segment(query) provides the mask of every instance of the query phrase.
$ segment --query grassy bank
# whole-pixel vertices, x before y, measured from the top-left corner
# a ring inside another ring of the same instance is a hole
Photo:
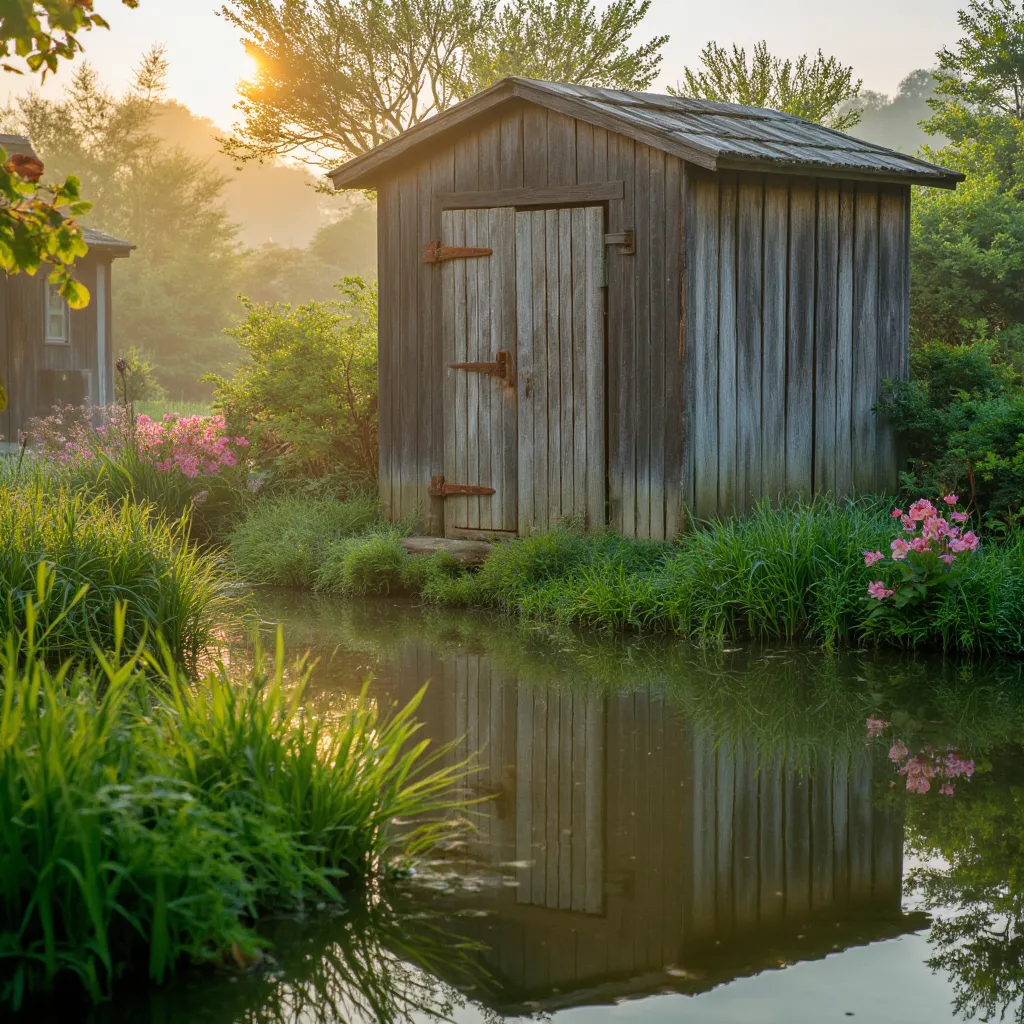
[[[330,725],[302,712],[302,683],[286,687],[279,654],[276,668],[233,679],[223,667],[191,685],[173,667],[137,650],[115,646],[100,668],[91,671],[68,664],[53,671],[29,633],[8,634],[0,649],[3,711],[0,756],[0,1006],[17,1007],[36,992],[99,1000],[132,976],[162,982],[185,960],[247,964],[260,950],[252,924],[263,912],[342,900],[345,885],[430,844],[444,831],[453,774],[414,741],[416,700],[399,712],[383,715],[366,699]],[[395,822],[415,817],[423,824],[402,829]]]
[[[51,660],[91,655],[94,644],[109,650],[115,639],[118,604],[127,603],[123,641],[133,645],[159,634],[173,660],[182,665],[194,666],[208,646],[213,629],[225,611],[227,578],[217,558],[186,543],[186,521],[171,524],[155,515],[148,506],[127,502],[115,503],[74,490],[64,475],[24,467],[19,474],[8,469],[0,481],[0,634],[25,629],[27,601],[34,598],[39,622],[39,649]],[[53,567],[42,593],[39,582],[40,566]]]
[[[400,532],[366,520],[332,539],[296,506],[289,510],[292,530],[316,538],[312,556],[307,548],[302,571],[287,577],[275,569],[288,550],[283,520],[271,533],[279,540],[264,551],[254,540],[259,516],[239,526],[230,549],[252,582],[285,583],[350,596],[384,593],[411,593],[431,602],[451,606],[495,608],[519,615],[597,628],[671,632],[715,644],[746,637],[769,642],[804,640],[823,645],[879,643],[975,652],[1021,652],[1024,648],[1024,533],[1017,531],[966,554],[947,579],[925,581],[920,599],[884,607],[867,596],[867,586],[881,570],[865,566],[864,551],[887,551],[900,526],[891,516],[891,505],[878,501],[836,503],[822,500],[775,510],[765,505],[746,517],[705,523],[673,544],[627,540],[613,534],[583,534],[565,528],[499,545],[481,569],[467,572],[445,556],[414,560],[400,547]],[[247,557],[241,563],[236,554],[243,545]]]

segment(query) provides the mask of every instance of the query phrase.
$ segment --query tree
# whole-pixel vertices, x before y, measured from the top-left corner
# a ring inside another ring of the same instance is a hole
[[[254,81],[241,84],[239,107],[242,118],[226,149],[240,159],[290,154],[315,165],[329,164],[367,151],[505,75],[554,77],[591,84],[642,87],[653,80],[660,59],[657,52],[666,39],[662,36],[632,51],[627,38],[649,8],[650,0],[615,0],[599,18],[592,0],[512,0],[499,10],[499,0],[229,0],[221,14],[242,31],[247,50],[259,66]]]
[[[891,97],[882,93],[868,90],[861,92],[856,102],[862,109],[861,120],[849,133],[874,143],[909,153],[915,152],[930,139],[921,124],[932,115],[927,101],[934,97],[937,81],[932,70],[919,69],[912,72],[901,81],[895,95]]]
[[[858,123],[862,112],[854,104],[860,93],[862,81],[853,79],[852,67],[843,66],[835,57],[825,57],[820,49],[814,58],[804,54],[794,60],[771,55],[765,41],[756,43],[750,63],[744,49],[734,45],[730,51],[713,41],[706,45],[701,54],[702,67],[695,71],[685,67],[682,81],[669,90],[671,94],[780,110],[838,130],[848,130]]]
[[[629,47],[630,38],[649,10],[651,0],[615,0],[598,16],[590,0],[512,0],[475,40],[470,54],[466,94],[485,88],[504,77],[511,75],[586,85],[643,91],[655,78],[661,61],[660,50],[669,36],[658,36],[634,50]]]
[[[145,56],[129,88],[118,97],[104,89],[90,64],[79,65],[64,96],[52,99],[35,92],[19,98],[0,117],[8,127],[22,130],[30,136],[49,165],[63,172],[74,168],[95,200],[94,216],[98,226],[131,240],[139,249],[118,270],[118,306],[113,323],[115,348],[123,350],[134,344],[152,354],[163,384],[175,395],[195,394],[201,373],[229,367],[235,347],[222,333],[238,309],[235,294],[241,255],[221,200],[226,178],[187,152],[166,147],[152,130],[163,104],[167,64],[160,49]]]
[[[61,59],[70,60],[83,49],[78,34],[96,27],[109,28],[107,22],[98,14],[93,12],[93,0],[5,0],[0,25],[0,57],[5,59],[0,66],[4,71],[22,73],[22,69],[16,64],[7,63],[8,58],[18,58],[30,72],[56,72]],[[139,0],[120,0],[128,8],[137,8]]]

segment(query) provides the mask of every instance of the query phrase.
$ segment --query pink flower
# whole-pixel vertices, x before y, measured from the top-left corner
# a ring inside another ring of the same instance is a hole
[[[945,496],[942,500],[948,505],[952,506],[957,504],[958,500],[958,495],[950,494]]]
[[[908,749],[902,741],[897,740],[891,748],[888,754],[888,758],[893,761],[899,761],[904,759],[909,753]]]
[[[903,510],[899,508],[895,508],[891,513],[891,517],[895,519],[897,518],[901,518],[904,514]]]
[[[891,723],[881,718],[873,716],[869,716],[866,721],[867,733],[868,740],[872,740],[878,737]]]
[[[871,551],[864,551],[864,562],[866,566],[870,566],[878,561],[883,560],[885,556],[879,551],[869,552]]]
[[[954,796],[954,789],[952,785],[947,782],[940,786],[939,791],[942,794],[948,796]]]
[[[919,536],[914,538],[910,545],[913,550],[918,553],[923,553],[929,550],[929,542],[924,536]]]
[[[956,560],[955,555],[949,554],[942,554],[938,556],[945,564],[950,565],[954,564]]]
[[[922,498],[912,504],[909,510],[909,518],[914,521],[920,521],[936,514],[936,508],[926,499]]]
[[[906,787],[907,791],[921,794],[925,794],[930,790],[931,786],[930,780],[924,774],[908,774],[907,777]]]
[[[968,518],[967,513],[961,512],[954,512],[950,515],[952,519],[957,522],[965,522]]]
[[[911,547],[909,542],[901,538],[896,538],[891,545],[892,556],[894,560],[901,560],[905,559]]]
[[[909,515],[904,515],[900,518],[905,531],[912,532],[916,530],[916,523],[911,519]]]
[[[894,591],[890,589],[886,589],[882,581],[876,581],[868,584],[868,592],[869,596],[877,600],[881,601],[893,595]]]

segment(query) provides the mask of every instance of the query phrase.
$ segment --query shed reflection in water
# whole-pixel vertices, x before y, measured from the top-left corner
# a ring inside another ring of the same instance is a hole
[[[866,744],[865,722],[879,713],[908,724],[923,741],[990,748],[1020,736],[1019,666],[1008,662],[989,671],[987,690],[954,666],[924,665],[900,657],[830,656],[802,649],[701,652],[680,643],[551,635],[482,615],[423,612],[402,603],[342,604],[271,594],[262,599],[266,622],[283,621],[291,652],[318,656],[308,700],[323,715],[344,706],[370,672],[378,699],[405,702],[430,681],[419,717],[432,744],[452,743],[451,761],[477,757],[466,794],[481,798],[467,842],[392,891],[368,894],[365,905],[339,917],[273,926],[277,971],[147,996],[145,1014],[101,1016],[97,1020],[284,1022],[486,1020],[581,1008],[587,1021],[613,1003],[615,1018],[641,1022],[667,1019],[658,993],[706,994],[684,1005],[702,1020],[818,1020],[822,993],[807,971],[773,971],[841,953],[818,968],[862,1014],[877,1020],[953,1020],[952,1004],[999,1011],[1004,988],[972,1003],[970,970],[931,973],[924,937],[863,948],[928,927],[927,914],[901,906],[905,832],[921,857],[945,856],[940,817],[968,796],[923,798],[904,794],[882,743]],[[760,985],[775,977],[773,1010],[722,1008],[722,1001],[756,976]],[[885,987],[885,964],[903,964]]]

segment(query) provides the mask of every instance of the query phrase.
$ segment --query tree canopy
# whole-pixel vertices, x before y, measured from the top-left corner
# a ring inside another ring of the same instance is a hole
[[[857,124],[862,115],[856,103],[863,82],[853,79],[853,70],[832,56],[826,57],[820,49],[815,56],[804,54],[794,59],[771,54],[765,41],[757,43],[749,60],[745,49],[735,45],[729,50],[713,41],[707,44],[701,54],[701,66],[695,70],[684,68],[682,80],[668,90],[673,94],[779,110],[840,130],[847,130]]]
[[[240,85],[240,120],[227,151],[240,158],[290,154],[315,165],[325,165],[364,152],[506,75],[552,78],[585,84],[643,88],[656,77],[664,36],[632,49],[628,39],[648,11],[651,0],[615,0],[599,15],[593,0],[462,0],[229,0],[221,14],[241,31],[247,50],[259,67],[252,81]]]

